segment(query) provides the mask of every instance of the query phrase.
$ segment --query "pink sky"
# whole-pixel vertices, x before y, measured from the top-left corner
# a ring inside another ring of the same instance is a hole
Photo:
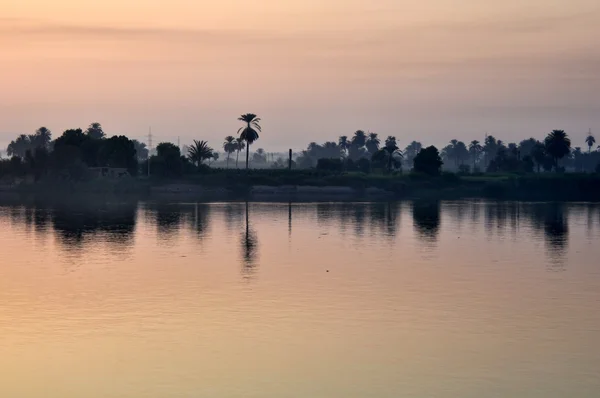
[[[394,0],[301,0],[274,1],[224,0],[213,2],[193,0],[147,1],[0,0],[0,143],[3,148],[17,133],[30,133],[43,124],[59,134],[66,128],[87,126],[92,120],[102,122],[108,134],[123,133],[141,140],[151,124],[157,141],[203,139],[218,147],[223,137],[237,132],[237,115],[250,111],[262,116],[264,132],[257,146],[268,150],[301,149],[310,141],[334,140],[361,128],[396,137],[403,146],[413,139],[438,145],[451,139],[481,139],[486,131],[510,142],[531,135],[540,137],[553,128],[565,129],[580,146],[588,129],[600,126],[600,22],[600,7],[596,0],[531,0],[527,1],[455,0],[408,1]]]

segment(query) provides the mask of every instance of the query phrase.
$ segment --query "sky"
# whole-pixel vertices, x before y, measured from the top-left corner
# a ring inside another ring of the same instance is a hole
[[[20,133],[31,133],[41,126],[49,127],[57,136],[67,128],[85,127],[98,120],[108,134],[123,134],[145,141],[150,125],[156,142],[203,140],[218,148],[226,135],[235,135],[240,125],[236,118],[242,113],[253,112],[263,119],[263,133],[256,146],[271,151],[304,148],[311,141],[322,142],[353,133],[357,129],[376,132],[382,136],[395,135],[402,146],[415,139],[427,144],[440,145],[454,138],[464,140],[483,139],[486,132],[508,142],[531,136],[541,138],[552,129],[565,129],[581,147],[588,129],[600,129],[600,5],[597,0],[378,0],[221,0],[217,2],[197,0],[53,0],[0,0],[0,148]]]

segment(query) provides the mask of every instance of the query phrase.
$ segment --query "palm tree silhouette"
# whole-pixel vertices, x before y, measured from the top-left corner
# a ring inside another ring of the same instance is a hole
[[[571,142],[564,130],[554,130],[550,133],[549,133],[545,140],[545,145],[547,153],[553,158],[555,170],[558,171],[558,160],[570,153]]]
[[[595,138],[592,134],[590,128],[590,131],[585,141],[588,146],[588,153],[592,152],[591,151],[591,148],[596,142]]]
[[[483,149],[478,140],[474,140],[470,143],[468,151],[473,160],[473,170],[475,170],[476,164],[479,160],[479,157]]]
[[[236,170],[238,167],[238,163],[239,155],[240,151],[244,149],[245,147],[245,143],[243,139],[239,137],[237,138],[236,139],[235,144],[237,153],[236,156]]]
[[[347,152],[350,147],[351,143],[349,141],[347,136],[340,136],[339,139],[338,143],[341,150],[342,151],[343,151],[346,156],[347,154]]]
[[[373,154],[379,150],[380,140],[377,133],[371,133],[373,132],[369,133],[369,134],[365,144],[370,154]]]
[[[246,123],[246,127],[242,127],[238,130],[238,134],[240,134],[240,138],[247,143],[246,152],[246,168],[248,171],[249,165],[249,155],[250,145],[255,141],[259,139],[259,134],[257,133],[262,131],[260,124],[261,119],[257,117],[257,115],[251,113],[247,113],[240,116],[238,120]]]
[[[352,138],[352,145],[359,148],[365,146],[366,142],[366,136],[365,132],[361,130],[357,130]]]
[[[200,141],[194,140],[192,145],[189,149],[188,153],[188,157],[190,161],[198,166],[203,163],[204,160],[213,158],[213,149],[209,147],[206,141]]]
[[[223,144],[223,148],[224,150],[227,154],[227,167],[228,169],[229,165],[230,154],[236,151],[237,147],[234,136],[227,136],[224,143]]]

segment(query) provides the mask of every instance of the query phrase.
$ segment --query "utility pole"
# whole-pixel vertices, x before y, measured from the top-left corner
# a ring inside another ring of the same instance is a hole
[[[147,161],[148,163],[148,167],[147,174],[149,178],[150,176],[150,163],[152,147],[152,134],[151,127],[149,127],[148,142],[148,157]]]

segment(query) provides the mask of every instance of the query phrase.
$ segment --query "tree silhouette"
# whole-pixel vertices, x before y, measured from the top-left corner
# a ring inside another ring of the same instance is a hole
[[[401,167],[402,161],[402,153],[399,149],[395,142],[395,139],[391,140],[388,139],[385,146],[381,149],[374,153],[372,157],[372,161],[376,162],[380,162],[386,164],[386,169],[390,173],[394,164]]]
[[[348,155],[348,151],[350,147],[351,143],[349,141],[347,136],[340,136],[339,139],[338,143],[341,150],[342,151],[343,151],[345,155]]]
[[[531,151],[531,155],[533,159],[536,164],[538,174],[540,171],[540,167],[544,164],[547,157],[546,153],[546,149],[543,143],[537,141],[533,147]]]
[[[237,152],[236,155],[236,170],[238,167],[239,154],[241,150],[245,149],[245,143],[243,139],[239,137],[237,137],[235,143],[235,148]]]
[[[365,144],[367,149],[371,155],[372,155],[379,150],[380,140],[377,133],[369,133],[368,138]]]
[[[29,136],[22,134],[17,137],[17,139],[10,142],[7,148],[7,156],[14,156],[18,157],[22,159],[24,158],[26,153],[31,147],[31,142]]]
[[[352,145],[358,148],[362,148],[366,143],[366,136],[365,132],[361,130],[357,130],[354,134],[351,141]]]
[[[100,123],[96,122],[94,122],[89,126],[85,133],[91,138],[94,139],[101,139],[105,137],[105,134]]]
[[[132,140],[133,143],[136,151],[136,155],[138,159],[138,160],[143,161],[147,160],[149,156],[149,151],[145,143],[140,142],[137,140]]]
[[[404,157],[405,161],[408,165],[409,169],[413,166],[414,159],[421,150],[422,146],[421,142],[413,141],[405,148],[404,153]]]
[[[430,146],[426,148],[421,150],[414,159],[414,171],[432,175],[439,175],[443,162],[440,157],[438,149],[434,146]]]
[[[200,141],[194,140],[192,145],[190,147],[188,153],[188,157],[190,161],[199,167],[204,161],[213,157],[213,148],[209,147],[206,141]]]
[[[40,127],[40,128],[36,130],[35,134],[30,136],[30,140],[32,149],[40,148],[49,149],[52,133],[48,128],[44,127]]]
[[[555,171],[558,171],[558,160],[570,153],[571,142],[564,130],[553,130],[545,139],[544,144],[545,142],[546,151],[553,159]]]
[[[588,146],[588,153],[592,152],[591,151],[592,146],[596,143],[595,137],[591,134],[591,130],[590,132],[586,138],[586,140],[585,141]]]
[[[262,131],[260,124],[261,119],[257,117],[257,115],[250,113],[247,114],[244,114],[239,117],[238,120],[246,123],[246,127],[242,127],[238,130],[238,134],[240,134],[240,138],[245,141],[247,145],[246,150],[246,168],[248,171],[249,165],[249,157],[250,145],[254,142],[260,138],[258,133]]]
[[[234,137],[232,136],[227,136],[224,143],[223,144],[223,148],[227,155],[227,167],[228,169],[229,165],[230,154],[236,151],[237,149],[237,144]]]
[[[468,151],[473,161],[473,171],[475,171],[476,165],[479,162],[481,154],[483,150],[483,148],[477,140],[473,140],[469,145]]]

